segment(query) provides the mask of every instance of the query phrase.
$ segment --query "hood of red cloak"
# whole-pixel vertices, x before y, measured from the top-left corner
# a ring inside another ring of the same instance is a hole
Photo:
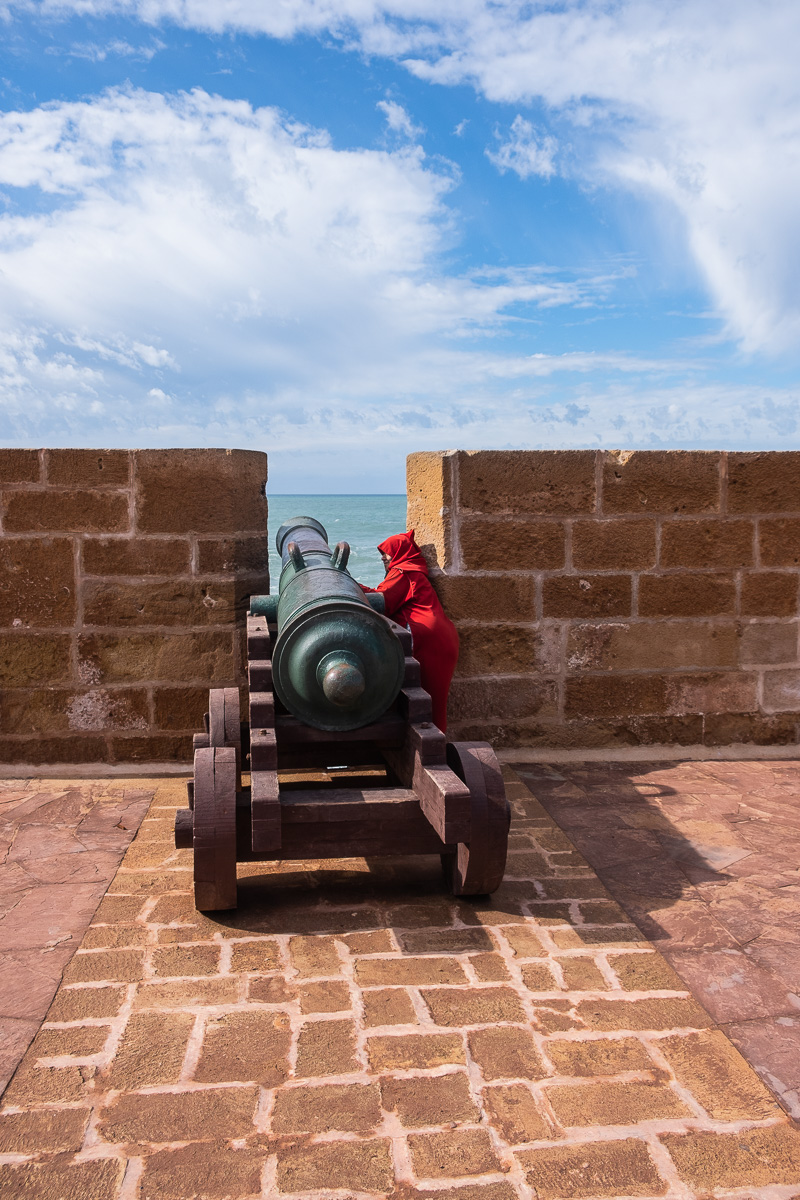
[[[378,547],[379,551],[390,556],[390,563],[389,570],[408,571],[421,571],[428,575],[428,566],[414,538],[414,529],[405,533],[391,536],[381,543]]]

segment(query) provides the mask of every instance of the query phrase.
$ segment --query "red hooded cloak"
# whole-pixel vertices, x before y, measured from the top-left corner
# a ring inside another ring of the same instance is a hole
[[[366,592],[375,590],[384,594],[386,615],[411,631],[414,655],[420,663],[422,687],[431,695],[433,722],[442,732],[446,732],[448,693],[458,657],[459,645],[458,633],[445,613],[428,577],[428,566],[414,539],[414,529],[407,533],[391,536],[378,546],[379,551],[390,556],[391,561],[385,578],[377,589],[363,588]]]

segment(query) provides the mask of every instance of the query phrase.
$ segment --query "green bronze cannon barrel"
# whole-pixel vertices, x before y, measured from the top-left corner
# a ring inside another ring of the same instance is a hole
[[[342,541],[331,552],[324,527],[311,517],[295,517],[281,526],[275,540],[282,563],[278,597],[252,597],[251,612],[261,612],[277,623],[278,633],[272,652],[273,683],[277,695],[289,711],[305,723],[326,731],[354,730],[375,721],[389,708],[400,690],[404,673],[404,654],[400,641],[348,572],[349,545]]]

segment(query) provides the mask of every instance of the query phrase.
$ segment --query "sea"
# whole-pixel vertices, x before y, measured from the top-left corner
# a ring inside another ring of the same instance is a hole
[[[348,570],[359,582],[375,587],[384,577],[383,565],[376,546],[388,536],[406,531],[406,494],[368,495],[277,495],[268,493],[268,523],[270,542],[270,574],[272,590],[276,589],[281,565],[275,549],[275,536],[281,524],[295,516],[312,516],[325,527],[331,549],[340,541],[348,542],[351,549]]]

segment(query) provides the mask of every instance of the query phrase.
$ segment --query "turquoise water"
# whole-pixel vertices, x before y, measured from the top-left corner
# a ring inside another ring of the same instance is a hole
[[[275,550],[275,536],[280,524],[297,515],[312,516],[326,527],[330,548],[340,541],[347,541],[352,549],[348,569],[358,581],[374,587],[384,578],[383,566],[376,548],[386,537],[406,530],[406,495],[274,495],[268,493],[271,587],[276,589],[280,571],[280,563]]]

